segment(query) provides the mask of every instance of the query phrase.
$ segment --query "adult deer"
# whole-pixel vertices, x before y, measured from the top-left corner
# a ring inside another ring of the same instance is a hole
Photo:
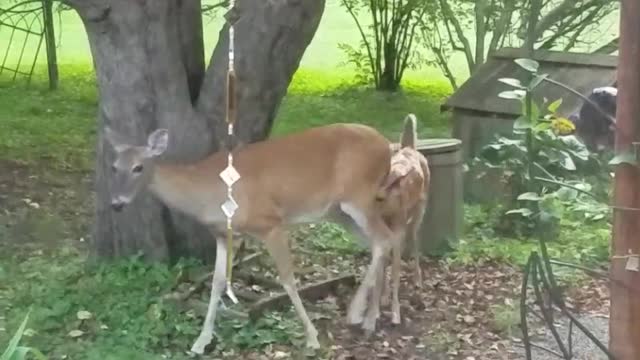
[[[290,253],[287,226],[293,224],[319,221],[325,219],[347,225],[366,238],[371,245],[372,255],[370,265],[348,309],[348,321],[352,324],[361,324],[368,334],[374,330],[378,315],[376,307],[366,308],[368,296],[378,281],[382,258],[397,238],[383,218],[380,204],[386,194],[381,190],[389,172],[392,149],[388,140],[373,128],[357,124],[333,124],[246,145],[235,152],[234,165],[243,178],[234,185],[235,198],[239,206],[233,218],[233,229],[261,240],[275,261],[281,282],[305,328],[307,346],[318,349],[317,331],[309,318],[297,292]],[[210,228],[214,236],[227,222],[220,206],[227,198],[227,187],[218,174],[227,166],[227,152],[217,152],[199,161],[187,164],[168,163],[160,158],[168,147],[169,137],[168,129],[159,129],[150,134],[145,145],[135,145],[113,129],[106,127],[105,136],[116,152],[116,158],[114,163],[112,207],[119,212],[142,191],[147,188],[168,206],[191,216]],[[224,238],[217,236],[217,252],[209,305],[201,333],[191,351],[202,354],[212,339],[217,306],[225,287],[227,245]]]

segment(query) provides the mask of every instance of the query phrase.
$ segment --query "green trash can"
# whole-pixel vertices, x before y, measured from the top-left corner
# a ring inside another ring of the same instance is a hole
[[[442,139],[420,139],[417,144],[417,150],[425,156],[429,163],[431,178],[427,207],[419,234],[418,241],[423,255],[434,256],[440,256],[455,247],[462,234],[464,213],[463,212],[464,201],[463,196],[463,156],[461,140],[452,138]]]

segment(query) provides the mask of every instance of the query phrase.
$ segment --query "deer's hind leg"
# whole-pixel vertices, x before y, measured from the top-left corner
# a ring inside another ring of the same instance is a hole
[[[371,246],[371,261],[366,273],[349,306],[347,318],[349,323],[354,324],[362,323],[363,327],[367,333],[373,332],[377,318],[379,315],[380,293],[381,289],[379,285],[384,258],[388,252],[393,235],[389,228],[378,214],[374,212],[367,213],[352,205],[348,204],[341,204],[341,209],[352,218],[368,239]]]
[[[277,227],[272,229],[265,234],[261,234],[259,237],[263,242],[271,255],[276,265],[280,278],[280,282],[287,293],[305,329],[307,342],[307,347],[319,349],[320,345],[317,339],[318,334],[317,330],[311,321],[305,309],[296,287],[290,250],[288,234],[284,229]]]

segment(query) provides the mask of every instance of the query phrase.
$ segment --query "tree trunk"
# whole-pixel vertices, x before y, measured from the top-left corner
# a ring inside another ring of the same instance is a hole
[[[613,239],[610,272],[611,284],[610,329],[610,350],[615,359],[625,360],[637,359],[640,352],[640,271],[638,264],[638,254],[640,254],[640,240],[637,235],[640,230],[640,212],[628,210],[640,208],[640,169],[636,160],[635,164],[620,164],[616,166],[615,177],[615,204],[618,208],[614,209]],[[640,68],[638,61],[640,54],[640,24],[636,16],[640,11],[640,4],[635,0],[622,0],[621,7],[619,64],[617,73],[619,93],[616,114],[616,153],[628,152],[637,155],[636,143],[640,140],[640,121],[637,116],[640,111]]]
[[[191,161],[208,154],[218,146],[216,135],[223,128],[227,63],[227,25],[223,29],[208,69],[204,73],[201,14],[199,0],[70,0],[71,5],[78,11],[86,28],[93,56],[100,96],[96,164],[96,214],[93,241],[94,255],[108,258],[138,254],[152,260],[175,260],[183,256],[193,256],[210,263],[215,258],[215,243],[204,227],[183,215],[168,209],[148,193],[143,193],[122,213],[112,212],[109,206],[111,183],[108,171],[114,155],[112,149],[104,142],[102,134],[105,125],[109,125],[143,144],[148,134],[158,127],[168,128],[171,135],[167,160]],[[241,17],[236,24],[236,71],[238,76],[239,138],[244,141],[254,141],[267,137],[278,107],[306,49],[318,26],[324,7],[324,0],[287,0],[283,1],[241,0],[237,4]]]

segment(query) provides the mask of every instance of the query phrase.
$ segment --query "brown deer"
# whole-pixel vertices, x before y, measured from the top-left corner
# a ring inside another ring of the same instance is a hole
[[[369,293],[374,291],[373,302],[380,303],[378,280],[383,258],[399,237],[388,225],[383,214],[386,191],[382,190],[389,173],[392,150],[390,142],[373,128],[358,124],[332,124],[285,136],[245,145],[234,154],[234,164],[242,178],[234,186],[235,199],[239,206],[233,218],[233,225],[236,231],[247,234],[262,241],[276,264],[280,280],[305,328],[307,346],[318,349],[317,331],[307,314],[296,288],[289,246],[287,227],[292,224],[332,220],[354,229],[371,244],[371,261],[363,280],[349,306],[347,318],[351,324],[361,324],[368,334],[374,331],[379,309],[375,305],[367,309]],[[107,127],[104,135],[115,151],[116,158],[113,164],[113,181],[112,208],[120,212],[141,191],[148,189],[168,206],[191,216],[210,228],[213,234],[227,222],[220,206],[227,198],[227,189],[219,174],[227,165],[227,153],[223,151],[215,153],[199,161],[187,164],[169,163],[161,159],[169,144],[169,132],[165,129],[159,129],[150,134],[145,145],[134,145],[122,135]],[[192,347],[192,352],[201,354],[212,339],[217,307],[226,285],[226,240],[218,236],[216,261],[208,310],[200,335]]]

